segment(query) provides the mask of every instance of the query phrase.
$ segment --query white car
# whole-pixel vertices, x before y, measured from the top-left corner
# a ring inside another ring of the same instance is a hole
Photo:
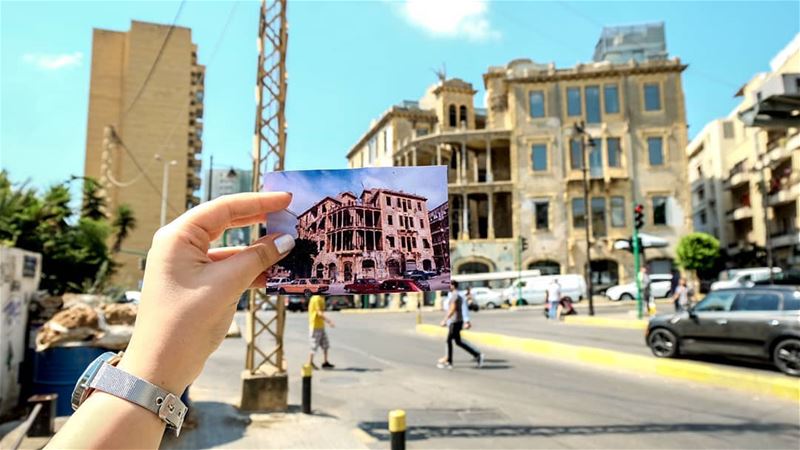
[[[730,269],[721,274],[721,279],[711,284],[710,289],[712,291],[725,288],[733,288],[751,286],[751,282],[768,280],[770,271],[768,267],[761,267],[763,268]],[[772,268],[773,274],[779,273],[783,270],[778,267]],[[722,279],[723,275],[728,279]]]
[[[272,278],[267,280],[266,287],[267,292],[275,292],[279,289],[279,285],[291,283],[291,279],[287,277],[281,277],[277,278]]]
[[[493,309],[500,306],[502,302],[502,293],[491,289],[487,287],[472,287],[470,290],[474,303],[479,307],[483,309]],[[466,296],[466,291],[462,291],[462,295]]]
[[[583,276],[575,274],[566,274],[562,275],[552,275],[532,277],[528,277],[513,281],[512,284],[503,291],[503,300],[513,305],[520,300],[522,304],[541,304],[545,303],[547,287],[552,283],[553,279],[558,279],[560,284],[562,297],[568,297],[574,302],[581,301],[585,296],[587,290]]]
[[[607,289],[605,294],[611,301],[630,300],[635,300],[637,293],[636,282],[613,286]],[[654,298],[661,298],[666,297],[669,293],[671,285],[671,279],[673,277],[669,274],[652,274],[650,277],[651,290]]]

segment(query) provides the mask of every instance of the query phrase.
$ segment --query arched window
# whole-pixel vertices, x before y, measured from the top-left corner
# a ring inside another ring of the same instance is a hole
[[[613,260],[603,259],[605,260],[593,260],[591,263],[592,278],[593,290],[598,291],[609,287],[619,283],[619,266],[617,262]]]
[[[461,105],[459,109],[459,125],[464,125],[465,127],[468,122],[467,112],[467,108],[465,105]]]
[[[543,260],[537,261],[528,264],[528,270],[539,270],[541,275],[559,275],[561,272],[561,268],[559,263],[555,261],[549,260]]]
[[[456,127],[457,125],[457,117],[456,106],[451,104],[449,107],[449,123],[450,127]]]
[[[476,262],[472,261],[474,262],[469,262],[459,265],[457,270],[458,274],[469,274],[486,273],[491,271],[489,265],[481,262]]]

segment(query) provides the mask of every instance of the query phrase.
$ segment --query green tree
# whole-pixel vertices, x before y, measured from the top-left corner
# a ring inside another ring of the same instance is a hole
[[[286,257],[280,261],[279,265],[284,268],[290,271],[294,277],[306,277],[310,276],[314,257],[318,254],[317,242],[306,239],[296,239],[295,246]]]
[[[686,270],[698,272],[707,271],[714,267],[720,255],[720,248],[719,241],[711,235],[705,233],[695,232],[682,237],[678,244],[676,251],[676,260],[677,264]]]
[[[112,223],[114,235],[114,242],[112,246],[112,253],[118,253],[121,249],[122,243],[129,235],[132,230],[136,228],[137,223],[132,210],[128,204],[122,204],[117,209],[113,223]]]
[[[82,192],[83,195],[81,211],[81,217],[88,218],[94,220],[100,220],[108,218],[105,213],[106,206],[106,199],[101,193],[101,188],[98,182],[94,179],[90,177],[84,177],[83,180],[84,180]]]

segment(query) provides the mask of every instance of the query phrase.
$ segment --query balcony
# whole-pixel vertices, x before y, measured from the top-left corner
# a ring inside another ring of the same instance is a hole
[[[736,221],[748,219],[752,219],[753,215],[752,208],[749,206],[741,206],[728,210],[726,213],[726,219],[729,221]]]
[[[736,171],[732,170],[730,176],[725,181],[724,185],[726,189],[733,189],[743,185],[749,183],[750,179],[750,172],[742,170],[740,171]]]
[[[768,203],[770,206],[774,206],[795,201],[800,195],[800,174],[794,173],[789,176],[781,179],[772,187],[770,195],[768,197]]]
[[[772,248],[784,247],[797,245],[800,241],[800,231],[796,228],[788,228],[790,229],[781,230],[771,233],[770,234],[770,243]]]
[[[187,183],[186,185],[188,190],[195,191],[201,188],[201,178],[194,174],[195,173],[190,173],[187,177]]]

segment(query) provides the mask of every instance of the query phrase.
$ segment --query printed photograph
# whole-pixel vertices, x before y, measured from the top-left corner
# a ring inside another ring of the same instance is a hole
[[[293,194],[292,202],[286,210],[267,216],[267,232],[289,233],[296,238],[296,244],[291,253],[272,269],[267,289],[278,294],[310,296],[314,294],[347,295],[435,291],[448,289],[450,278],[449,238],[447,191],[447,170],[445,166],[424,166],[420,167],[403,167],[271,172],[264,175],[263,191],[287,191]]]

